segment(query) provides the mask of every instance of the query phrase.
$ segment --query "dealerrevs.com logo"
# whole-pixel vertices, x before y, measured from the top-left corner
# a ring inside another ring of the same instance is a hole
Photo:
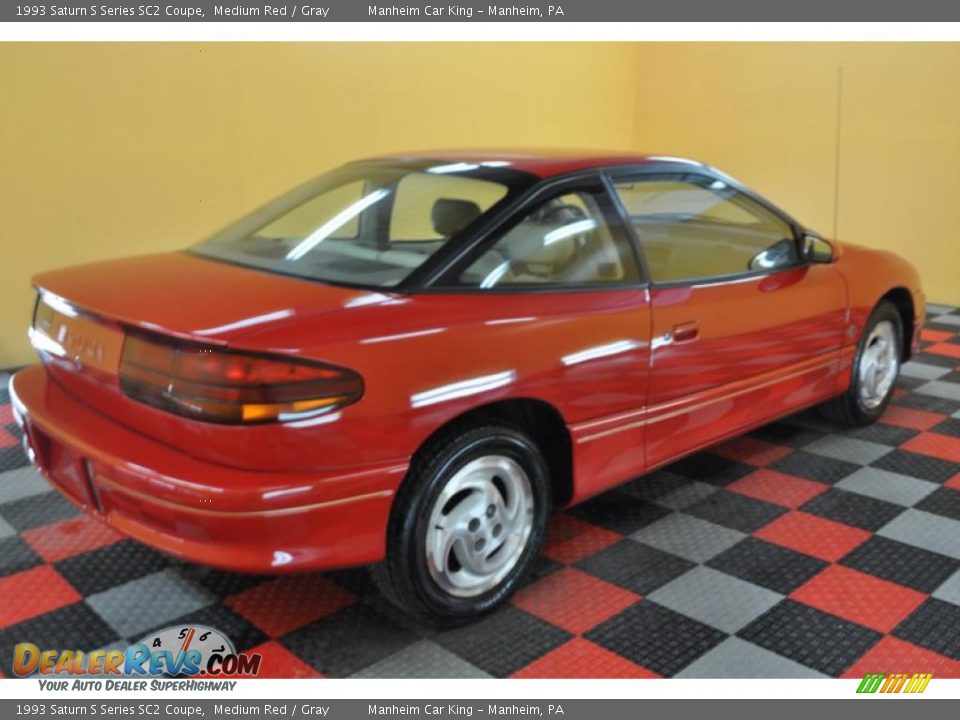
[[[897,693],[908,694],[916,694],[923,693],[933,676],[929,673],[867,673],[864,677],[857,689],[857,693],[872,694],[876,693],[887,694]]]
[[[88,651],[76,650],[42,649],[30,642],[19,643],[14,649],[13,671],[16,676],[23,677],[37,674],[41,676],[107,678],[211,677],[226,676],[255,676],[259,673],[262,656],[258,653],[236,652],[233,644],[224,634],[213,628],[197,625],[169,627],[151,634],[124,649],[111,649]],[[141,689],[138,687],[123,687],[118,685],[115,689]],[[85,689],[82,685],[75,689]]]

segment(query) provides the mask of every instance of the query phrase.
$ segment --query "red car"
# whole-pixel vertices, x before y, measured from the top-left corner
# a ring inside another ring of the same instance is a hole
[[[376,563],[373,575],[390,598],[411,612],[461,618],[490,609],[514,592],[538,552],[552,508],[576,503],[685,455],[805,407],[822,404],[833,418],[854,426],[873,422],[890,399],[900,365],[917,346],[925,305],[916,270],[890,253],[824,240],[736,181],[701,163],[669,157],[559,153],[443,152],[354,162],[305,184],[188,251],[112,261],[41,274],[30,336],[44,363],[18,372],[11,383],[13,400],[33,461],[56,488],[124,534],[181,558],[230,569],[268,573]]]

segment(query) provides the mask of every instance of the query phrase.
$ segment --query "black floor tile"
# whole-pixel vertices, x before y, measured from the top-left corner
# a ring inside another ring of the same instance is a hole
[[[835,484],[860,468],[858,464],[806,452],[801,450],[793,453],[772,463],[770,468],[789,475],[831,484]]]
[[[960,438],[960,419],[951,417],[945,420],[931,428],[931,431],[940,434],[956,438]]]
[[[824,436],[825,432],[819,432],[784,421],[778,421],[753,430],[748,434],[764,441],[797,449],[802,447]]]
[[[916,392],[913,392],[894,400],[894,404],[907,408],[921,410],[929,412],[951,415],[960,409],[960,402]]]
[[[914,506],[918,509],[933,513],[960,521],[960,490],[956,490],[946,487],[940,487]]]
[[[897,637],[956,660],[960,661],[960,606],[933,598],[929,599],[895,629],[892,634]]]
[[[19,532],[54,523],[77,516],[81,511],[57,492],[29,496],[0,506],[0,515],[13,527]]]
[[[943,483],[952,478],[958,471],[957,464],[922,454],[896,449],[871,464],[871,466],[933,482]]]
[[[570,512],[575,517],[624,535],[632,533],[670,514],[670,510],[621,491],[616,490],[599,496],[573,508]]]
[[[631,661],[666,677],[671,677],[723,641],[728,636],[723,632],[650,601],[643,601],[632,606],[597,626],[585,634],[585,638]]]
[[[419,638],[416,634],[392,621],[364,604],[354,604],[329,615],[292,632],[281,639],[282,644],[303,660],[328,677],[346,677],[416,642]]]
[[[76,588],[84,596],[92,595],[163,569],[170,565],[171,561],[168,557],[132,540],[125,540],[108,546],[74,556],[55,564],[56,570]]]
[[[476,622],[440,633],[433,637],[433,641],[484,671],[496,677],[507,677],[566,642],[572,636],[567,632],[513,606],[507,606]]]
[[[892,447],[898,447],[919,433],[915,430],[892,425],[885,424],[881,421],[861,428],[845,428],[839,432],[847,437],[885,445]]]
[[[840,564],[928,594],[935,590],[960,567],[958,560],[910,545],[879,536],[873,536],[840,560]]]
[[[754,466],[726,458],[707,452],[700,452],[671,464],[663,469],[688,478],[719,486],[726,486],[756,470]]]
[[[11,536],[0,541],[0,577],[14,574],[44,564],[42,560],[31,547],[18,536]]]
[[[788,511],[784,507],[752,498],[738,493],[721,490],[684,510],[689,514],[711,522],[751,534]]]
[[[22,447],[20,446],[14,446],[0,449],[0,473],[15,469],[29,465],[29,461]]]
[[[791,592],[828,566],[828,562],[752,537],[743,540],[709,561],[707,566],[785,595]]]
[[[30,642],[42,649],[67,649],[88,651],[100,648],[120,639],[112,628],[85,603],[79,602],[0,630],[0,666],[7,675],[11,674],[14,647],[21,642]]]
[[[695,564],[687,560],[651,547],[625,539],[577,563],[576,567],[606,581],[640,594],[647,594],[671,581],[675,578],[693,568]]]
[[[737,633],[739,637],[771,651],[831,676],[838,676],[872,647],[882,637],[881,633],[828,614],[809,606],[786,599]]]
[[[849,492],[836,488],[831,489],[815,497],[800,507],[802,511],[822,517],[873,532],[882,527],[905,510],[902,506],[856,493]]]

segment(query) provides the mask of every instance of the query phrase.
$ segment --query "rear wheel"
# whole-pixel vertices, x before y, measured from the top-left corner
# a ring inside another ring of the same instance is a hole
[[[388,530],[386,560],[372,569],[372,576],[388,599],[412,614],[466,619],[496,607],[515,591],[532,565],[542,542],[551,502],[548,469],[539,449],[527,435],[517,428],[499,424],[463,426],[440,435],[420,452],[399,491],[391,515]]]
[[[832,421],[851,426],[863,426],[875,422],[882,414],[890,400],[900,371],[903,328],[901,316],[895,306],[887,301],[881,301],[874,310],[866,325],[855,355],[850,385],[846,392],[822,406],[823,414]]]

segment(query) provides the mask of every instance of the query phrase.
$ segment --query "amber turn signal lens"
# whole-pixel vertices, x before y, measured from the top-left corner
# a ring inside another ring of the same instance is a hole
[[[148,405],[200,421],[233,424],[250,424],[301,419],[332,411],[357,401],[363,394],[363,379],[353,371],[324,363],[283,356],[243,352],[138,333],[129,333],[125,340],[120,367],[120,383],[125,394]]]

